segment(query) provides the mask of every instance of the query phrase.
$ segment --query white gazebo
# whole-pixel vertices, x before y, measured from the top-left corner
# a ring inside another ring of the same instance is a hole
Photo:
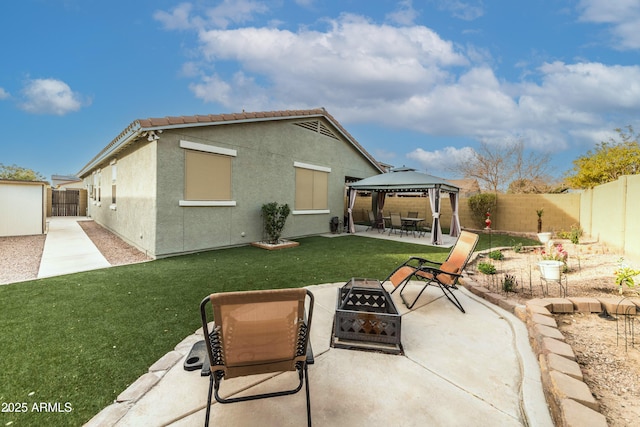
[[[444,179],[418,172],[409,168],[399,168],[386,173],[367,178],[350,184],[348,216],[350,233],[354,233],[355,229],[352,212],[356,197],[357,191],[370,191],[378,194],[376,211],[377,218],[381,218],[386,194],[400,192],[427,192],[433,219],[431,238],[431,243],[435,245],[442,244],[442,232],[440,222],[440,213],[441,193],[448,193],[452,210],[452,216],[449,236],[456,237],[460,234],[460,226],[458,213],[459,197],[459,188]]]

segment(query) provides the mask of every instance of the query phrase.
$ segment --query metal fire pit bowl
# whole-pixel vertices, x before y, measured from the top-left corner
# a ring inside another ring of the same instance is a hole
[[[401,335],[401,317],[389,294],[377,279],[353,278],[338,290],[337,304],[332,336],[332,347],[378,351],[393,354],[402,354]]]

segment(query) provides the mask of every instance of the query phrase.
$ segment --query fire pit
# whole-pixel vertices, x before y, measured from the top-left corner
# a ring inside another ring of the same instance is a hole
[[[401,317],[389,294],[377,279],[353,278],[338,290],[338,297],[332,337],[332,347],[371,350],[395,354],[402,354],[401,337]]]

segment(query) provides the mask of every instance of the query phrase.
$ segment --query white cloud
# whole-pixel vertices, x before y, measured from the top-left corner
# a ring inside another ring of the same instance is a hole
[[[64,115],[70,112],[77,111],[84,105],[80,95],[72,91],[70,87],[63,81],[54,79],[34,79],[28,81],[23,89],[22,94],[24,99],[20,106],[25,111],[33,113]]]
[[[267,27],[247,27],[232,29],[209,29],[215,24],[210,22],[197,32],[201,57],[185,65],[183,72],[194,80],[190,87],[196,97],[206,102],[217,103],[229,110],[268,110],[324,106],[344,123],[372,123],[429,134],[470,138],[491,143],[520,138],[532,149],[560,151],[573,139],[591,137],[611,128],[637,123],[640,98],[640,66],[618,66],[585,61],[571,64],[560,62],[542,64],[515,83],[499,78],[486,62],[490,62],[490,53],[473,47],[465,49],[442,38],[431,29],[420,25],[399,26],[375,23],[362,16],[346,14],[326,22],[326,29],[301,28],[296,31]]]
[[[637,31],[640,26],[640,3],[636,0],[581,0],[578,7],[581,12],[580,20],[584,22],[589,22],[610,25],[612,34],[614,38],[614,47],[622,49],[640,49],[640,32]]]
[[[456,164],[470,160],[474,155],[475,151],[469,147],[464,147],[459,149],[454,147],[446,147],[433,151],[429,151],[419,148],[407,154],[406,157],[416,161],[426,169],[427,173],[436,175],[448,173],[448,168],[455,166]]]
[[[201,10],[196,8],[194,11],[194,5],[190,3],[182,3],[173,8],[171,12],[161,11],[156,11],[152,17],[163,24],[165,29],[174,30],[201,29],[210,26],[223,29],[232,24],[240,24],[253,21],[255,15],[267,13],[269,9],[264,3],[252,0],[224,0],[217,5]],[[192,12],[201,13],[205,16],[192,16]]]
[[[397,10],[386,15],[386,17],[389,21],[397,24],[406,26],[413,25],[415,20],[418,16],[418,12],[414,9],[412,4],[412,0],[404,0],[399,2],[399,6]]]
[[[373,153],[374,157],[379,161],[386,162],[391,162],[397,157],[397,153],[395,152],[384,149],[376,149]]]
[[[482,0],[465,1],[455,0],[438,0],[439,8],[451,12],[452,16],[463,20],[470,21],[474,20],[484,15],[484,6]]]
[[[0,100],[7,99],[11,96],[10,95],[4,88],[0,87]]]
[[[219,61],[237,61],[245,71],[261,76],[265,89],[271,91],[276,99],[286,98],[290,101],[294,97],[297,104],[314,105],[345,105],[360,101],[369,108],[382,102],[393,103],[411,96],[418,90],[424,90],[450,79],[449,75],[442,67],[467,65],[467,59],[455,50],[452,43],[445,41],[428,28],[420,26],[398,28],[386,25],[378,26],[361,17],[350,15],[343,15],[337,20],[330,21],[326,32],[302,30],[296,33],[290,31],[271,28],[244,28],[233,30],[213,30],[200,32],[201,48],[204,59],[212,63]]]
[[[153,16],[153,18],[161,22],[166,30],[184,30],[193,28],[197,24],[191,20],[190,15],[193,6],[189,3],[181,3],[170,12],[160,11],[156,11]]]

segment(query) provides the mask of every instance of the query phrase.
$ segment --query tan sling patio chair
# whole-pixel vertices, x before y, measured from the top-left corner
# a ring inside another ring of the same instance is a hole
[[[465,311],[461,304],[453,293],[457,286],[458,281],[477,244],[479,235],[465,231],[462,231],[459,237],[444,263],[440,263],[417,257],[412,257],[393,271],[383,282],[390,281],[394,287],[392,294],[399,288],[401,299],[410,310],[429,285],[438,286],[453,304],[464,313]],[[406,285],[412,278],[426,283],[412,302],[408,302],[403,294]]]
[[[205,427],[209,423],[212,395],[213,390],[217,402],[230,403],[295,394],[305,385],[307,404],[307,422],[311,426],[309,389],[307,365],[313,363],[313,357],[309,343],[309,333],[312,319],[314,298],[312,293],[304,288],[218,293],[205,297],[200,306],[203,328],[210,367],[210,382],[206,412]],[[291,389],[247,396],[222,398],[219,394],[221,380],[243,376],[286,371],[298,371],[299,385]],[[207,307],[210,303],[213,314],[213,327],[210,332],[207,316]],[[305,310],[305,301],[308,297],[308,310]]]

